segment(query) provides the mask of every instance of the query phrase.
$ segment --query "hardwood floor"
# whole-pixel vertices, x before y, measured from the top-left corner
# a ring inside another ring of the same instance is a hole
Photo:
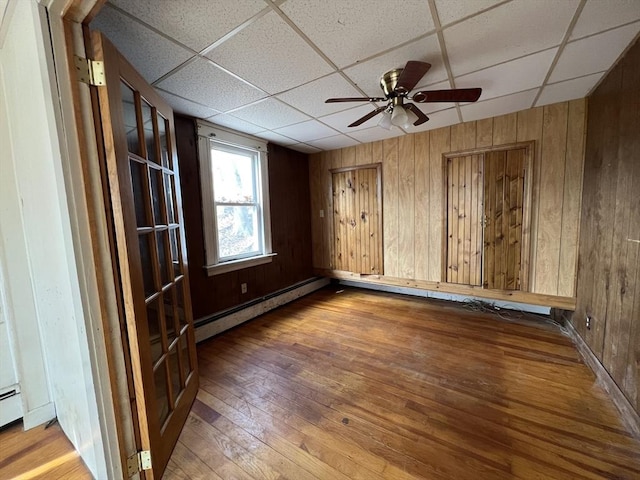
[[[640,443],[621,424],[616,410],[568,338],[553,324],[523,320],[506,321],[494,315],[475,313],[450,304],[352,289],[337,293],[335,285],[313,294],[200,344],[198,348],[202,386],[166,472],[164,479],[394,479],[558,479],[640,479]]]
[[[27,431],[23,431],[22,423],[18,422],[0,430],[0,479],[25,480],[79,480],[92,479],[92,476],[69,441],[57,423],[45,429],[44,425]]]
[[[523,319],[507,321],[493,315],[476,313],[448,303],[349,289],[339,293],[331,286],[198,345],[202,386],[163,479],[281,480],[414,479],[640,479],[640,443],[621,425],[617,411],[567,337],[553,324]],[[87,479],[92,477],[57,424],[24,432],[19,424],[0,432],[0,479]]]

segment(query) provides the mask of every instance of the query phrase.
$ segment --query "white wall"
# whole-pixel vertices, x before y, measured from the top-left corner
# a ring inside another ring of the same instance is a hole
[[[0,53],[0,106],[0,164],[0,236],[3,242],[10,316],[9,320],[20,339],[17,350],[19,380],[24,394],[26,390],[24,383],[30,379],[33,359],[45,362],[50,393],[60,425],[81,455],[87,466],[97,478],[106,478],[106,467],[82,301],[78,280],[61,158],[55,105],[56,95],[52,67],[47,63],[51,57],[44,9],[33,0],[19,0],[15,5]],[[40,377],[33,387],[40,392],[47,381]]]

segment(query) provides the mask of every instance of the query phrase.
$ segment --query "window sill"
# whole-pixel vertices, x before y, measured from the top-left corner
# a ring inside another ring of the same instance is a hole
[[[278,253],[271,253],[264,255],[225,262],[213,265],[206,265],[203,267],[207,273],[208,276],[213,276],[229,272],[243,269],[272,262],[273,259]]]

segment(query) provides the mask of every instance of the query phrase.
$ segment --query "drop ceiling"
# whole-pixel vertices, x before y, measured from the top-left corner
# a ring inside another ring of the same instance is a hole
[[[587,96],[640,32],[640,0],[216,0],[109,0],[90,26],[103,32],[177,112],[187,114],[307,153],[344,147]],[[379,78],[385,71],[402,66],[409,60],[428,61],[432,66],[415,90],[475,87],[484,88],[479,101],[472,104],[420,104],[431,120],[416,128],[386,130],[377,126],[378,116],[353,129],[346,125],[374,109],[376,105],[351,103],[325,104],[327,98],[345,96],[380,96]]]

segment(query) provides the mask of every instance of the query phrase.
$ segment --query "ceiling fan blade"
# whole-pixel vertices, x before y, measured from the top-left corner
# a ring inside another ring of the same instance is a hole
[[[419,81],[427,72],[431,66],[429,63],[417,61],[408,61],[398,79],[396,85],[395,90],[398,91],[409,92],[416,86]]]
[[[468,88],[466,89],[432,90],[420,91],[413,95],[412,100],[419,103],[432,102],[474,102],[478,100],[482,92],[482,88]]]
[[[377,115],[378,114],[383,111],[387,108],[386,105],[381,107],[380,107],[360,118],[354,122],[347,126],[350,127],[354,127],[358,126]]]
[[[418,120],[412,124],[415,126],[421,125],[429,120],[428,116],[423,113],[416,105],[409,103],[405,103],[403,106],[407,109],[414,113],[418,118]]]
[[[367,102],[380,102],[388,100],[384,98],[360,97],[344,97],[342,98],[330,98],[325,101],[325,103],[329,103],[350,102],[360,102],[358,101]]]

